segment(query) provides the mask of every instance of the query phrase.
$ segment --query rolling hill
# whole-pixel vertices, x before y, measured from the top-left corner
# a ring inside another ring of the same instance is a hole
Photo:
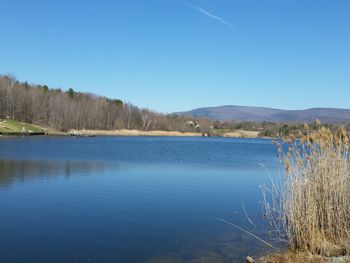
[[[279,122],[311,122],[318,118],[321,122],[337,123],[350,122],[350,109],[324,108],[313,108],[302,110],[286,110],[260,107],[238,106],[226,105],[228,106],[223,106],[199,108],[188,111],[173,113],[179,115],[185,115],[195,117],[205,117],[213,120],[226,121],[224,120],[245,121],[255,121],[260,122],[264,121]]]

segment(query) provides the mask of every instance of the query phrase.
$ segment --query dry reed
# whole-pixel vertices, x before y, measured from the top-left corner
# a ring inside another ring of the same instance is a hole
[[[282,165],[282,175],[279,180],[273,179],[270,187],[263,187],[263,197],[264,216],[268,219],[270,226],[270,234],[280,240],[287,242],[289,249],[296,251],[304,251],[323,256],[337,256],[346,254],[350,252],[350,171],[349,148],[349,138],[345,129],[341,127],[334,133],[317,121],[318,130],[309,133],[306,125],[301,139],[296,141],[294,137],[287,138],[283,143],[277,142],[279,155]]]
[[[295,253],[290,251],[284,252],[286,251],[269,255],[268,255],[258,260],[257,259],[257,263],[328,263],[326,259],[320,256],[307,253]],[[342,263],[350,263],[350,262],[346,261]]]

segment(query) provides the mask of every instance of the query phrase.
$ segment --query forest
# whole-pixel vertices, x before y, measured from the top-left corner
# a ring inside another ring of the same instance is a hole
[[[205,132],[210,129],[209,120],[203,119],[196,119],[196,126],[190,117],[163,114],[146,109],[142,109],[130,103],[125,103],[119,99],[114,99],[103,97],[88,93],[76,92],[71,88],[65,91],[58,89],[52,89],[45,85],[36,85],[18,81],[14,77],[7,75],[0,75],[0,118],[4,119],[7,118],[29,123],[33,123],[43,125],[57,129],[61,131],[67,131],[71,129],[96,129],[100,130],[123,129],[153,130],[178,131],[190,131]]]

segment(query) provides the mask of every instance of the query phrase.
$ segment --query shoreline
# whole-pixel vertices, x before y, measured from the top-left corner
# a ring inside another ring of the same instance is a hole
[[[262,138],[258,136],[259,132],[239,130],[240,131],[235,131],[224,133],[216,133],[212,134],[204,133],[189,132],[169,131],[163,131],[159,130],[149,131],[133,130],[121,129],[119,130],[73,130],[67,133],[79,136],[124,136],[128,137],[137,136],[149,136],[172,137],[214,137],[237,138]]]
[[[72,129],[66,132],[63,132],[53,128],[31,124],[22,123],[11,120],[11,123],[7,122],[0,122],[0,137],[39,136],[47,135],[50,136],[82,136],[86,137],[105,136],[123,136],[127,137],[138,136],[148,136],[171,137],[213,137],[236,138],[268,138],[259,136],[259,131],[237,130],[218,131],[214,130],[206,133],[196,132],[167,131],[161,130],[142,131],[142,130],[131,129],[95,130],[86,129],[80,130]]]

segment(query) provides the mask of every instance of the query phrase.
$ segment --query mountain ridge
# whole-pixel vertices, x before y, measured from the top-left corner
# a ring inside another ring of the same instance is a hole
[[[195,117],[205,117],[212,120],[225,121],[255,121],[260,122],[264,121],[279,122],[311,122],[317,119],[324,122],[337,123],[350,122],[350,109],[339,108],[317,107],[300,110],[289,110],[273,108],[248,106],[228,105],[221,106],[207,107],[197,108],[192,110],[173,113],[179,115],[183,115]]]

